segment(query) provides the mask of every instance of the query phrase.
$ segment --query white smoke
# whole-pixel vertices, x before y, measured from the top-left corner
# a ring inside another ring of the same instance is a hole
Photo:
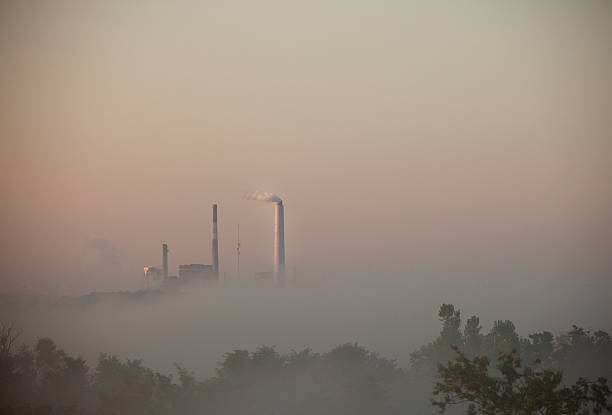
[[[253,200],[272,203],[281,203],[282,199],[278,195],[267,192],[256,191],[249,193],[245,194],[243,198],[249,200]]]

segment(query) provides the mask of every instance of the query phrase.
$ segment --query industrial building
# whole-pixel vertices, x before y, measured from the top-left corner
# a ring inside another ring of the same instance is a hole
[[[168,275],[168,244],[162,243],[162,267],[150,266],[144,267],[145,279],[148,288],[175,288],[183,283],[200,282],[211,282],[218,281],[219,277],[218,238],[218,204],[212,204],[212,214],[213,218],[212,225],[211,265],[205,264],[182,264],[178,266],[178,277]]]
[[[208,281],[216,281],[217,277],[215,274],[213,265],[199,264],[183,264],[179,265],[178,272],[178,277],[181,282]]]
[[[157,267],[151,266],[144,266],[144,273],[145,281],[148,287],[153,287],[157,286],[162,283],[163,279],[163,274],[161,269]]]

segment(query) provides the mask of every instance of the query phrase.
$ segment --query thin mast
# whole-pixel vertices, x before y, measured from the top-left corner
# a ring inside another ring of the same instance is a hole
[[[238,223],[237,228],[237,243],[236,247],[237,257],[237,273],[238,279],[240,276],[240,227]]]

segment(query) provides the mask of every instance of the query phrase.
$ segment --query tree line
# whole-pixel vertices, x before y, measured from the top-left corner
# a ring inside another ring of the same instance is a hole
[[[191,370],[178,366],[174,375],[160,373],[146,367],[139,359],[123,359],[102,352],[93,368],[82,358],[69,355],[48,338],[40,338],[33,347],[18,346],[17,331],[10,325],[0,326],[0,413],[13,415],[184,414],[418,414],[445,411],[455,404],[473,414],[555,413],[570,414],[605,410],[610,393],[606,379],[612,375],[612,340],[609,333],[601,330],[593,332],[576,326],[566,333],[556,336],[544,330],[525,337],[519,336],[513,322],[497,320],[488,333],[483,333],[478,316],[471,316],[463,325],[460,311],[450,304],[443,304],[439,311],[441,332],[435,340],[412,353],[409,368],[400,368],[395,360],[385,358],[355,343],[340,345],[325,353],[317,353],[308,348],[283,354],[268,346],[262,346],[253,351],[235,350],[224,355],[213,377],[199,381]],[[524,411],[526,403],[532,404],[530,411]],[[575,405],[560,405],[572,401]]]

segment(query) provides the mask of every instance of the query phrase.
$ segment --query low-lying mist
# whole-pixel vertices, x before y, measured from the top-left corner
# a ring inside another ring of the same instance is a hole
[[[439,332],[438,309],[441,303],[452,303],[461,309],[464,319],[476,313],[486,329],[497,319],[512,320],[522,336],[545,328],[557,334],[571,329],[572,324],[607,329],[612,326],[610,307],[606,293],[610,292],[605,283],[556,285],[547,279],[486,278],[474,279],[448,273],[371,270],[367,272],[311,272],[290,276],[286,286],[279,287],[265,281],[227,280],[219,284],[182,286],[175,291],[96,293],[78,297],[47,297],[31,295],[3,295],[0,305],[0,320],[12,322],[21,332],[20,342],[33,344],[37,338],[49,337],[69,353],[82,356],[93,366],[100,352],[115,354],[121,358],[140,358],[147,367],[163,372],[173,372],[175,363],[194,370],[199,379],[211,376],[225,353],[238,349],[253,350],[262,345],[274,346],[281,354],[308,347],[321,353],[346,342],[355,342],[387,358],[396,359],[401,367],[409,366],[411,352],[435,338]]]

